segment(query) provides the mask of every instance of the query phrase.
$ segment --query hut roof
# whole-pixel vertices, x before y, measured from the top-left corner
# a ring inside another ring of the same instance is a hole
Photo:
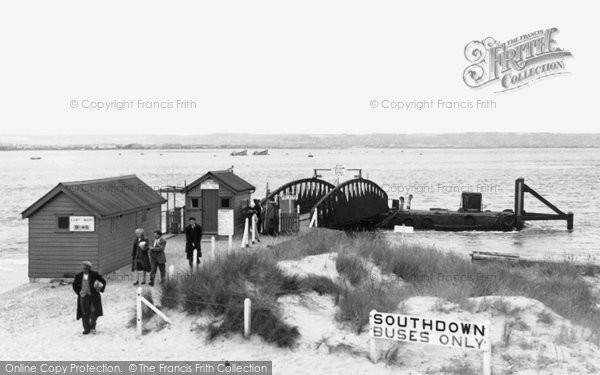
[[[183,191],[184,193],[189,191],[197,187],[201,183],[209,178],[211,178],[223,184],[236,193],[248,191],[254,191],[255,187],[248,182],[237,175],[230,170],[219,170],[217,171],[210,171],[205,174],[184,188]]]
[[[26,218],[30,216],[59,194],[64,193],[96,216],[102,218],[132,212],[140,209],[154,206],[166,202],[164,198],[135,175],[123,176],[85,181],[65,182],[60,183],[28,208],[22,212],[22,217]]]

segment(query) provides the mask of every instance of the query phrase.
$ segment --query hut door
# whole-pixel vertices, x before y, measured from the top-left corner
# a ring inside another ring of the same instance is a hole
[[[203,232],[208,233],[217,233],[218,215],[218,190],[202,190],[202,222]]]

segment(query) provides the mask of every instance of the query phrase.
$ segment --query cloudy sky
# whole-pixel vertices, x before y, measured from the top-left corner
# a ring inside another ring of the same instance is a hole
[[[25,1],[1,2],[0,9],[1,56],[0,61],[0,134],[195,134],[231,132],[272,133],[357,133],[384,132],[403,133],[485,131],[597,132],[599,74],[595,6],[591,3],[569,3],[554,1],[506,1],[502,2],[458,1],[403,2],[395,1],[231,1],[209,2],[187,1],[143,1]],[[571,51],[575,57],[564,60],[569,74],[537,81],[523,89],[498,94],[499,84],[475,90],[464,85],[462,75],[468,63],[464,56],[465,44],[491,36],[503,42],[535,30],[558,27],[557,46]],[[438,108],[438,103],[455,102],[476,104],[478,100],[494,102],[496,108]],[[415,110],[385,108],[394,102],[433,101],[434,107]]]

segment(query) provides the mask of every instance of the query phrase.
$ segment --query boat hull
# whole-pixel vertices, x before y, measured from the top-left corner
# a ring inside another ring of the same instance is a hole
[[[415,229],[420,230],[457,231],[511,231],[515,229],[515,218],[513,213],[509,211],[499,212],[488,211],[480,212],[450,211],[446,210],[391,210],[388,216],[383,221],[382,229],[392,229],[396,226],[409,226]]]

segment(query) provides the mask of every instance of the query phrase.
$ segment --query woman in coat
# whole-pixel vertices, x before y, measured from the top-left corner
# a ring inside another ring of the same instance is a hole
[[[140,228],[135,230],[136,237],[133,243],[132,254],[132,271],[137,271],[137,277],[136,282],[132,284],[138,286],[140,282],[140,275],[142,275],[142,284],[146,284],[146,273],[151,271],[151,265],[149,257],[149,247],[148,240],[145,238],[143,229]]]

